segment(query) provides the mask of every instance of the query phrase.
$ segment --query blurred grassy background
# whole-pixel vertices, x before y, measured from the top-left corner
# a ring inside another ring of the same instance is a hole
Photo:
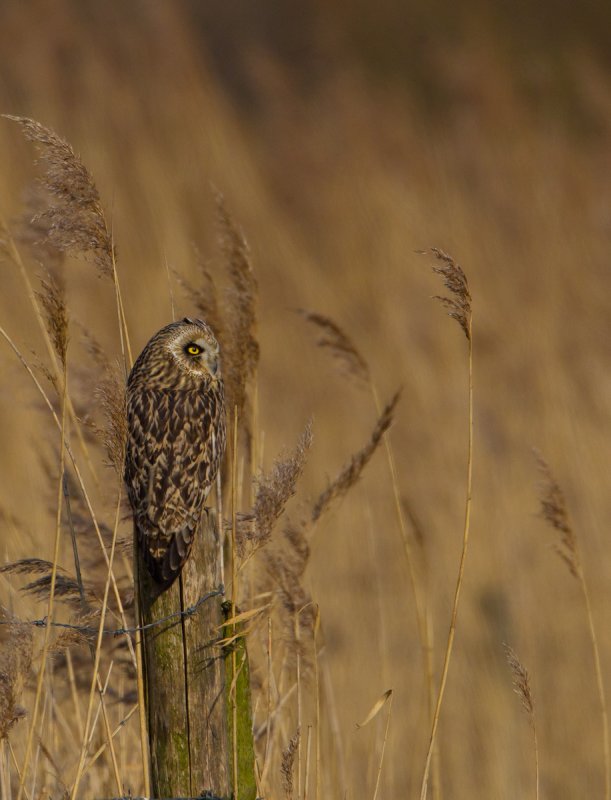
[[[211,262],[218,258],[211,186],[219,187],[249,240],[260,286],[260,409],[266,465],[282,447],[292,445],[309,414],[314,414],[315,442],[303,486],[313,496],[367,437],[376,416],[370,399],[339,376],[293,309],[304,306],[330,315],[348,331],[367,358],[383,397],[404,386],[393,438],[403,495],[422,523],[437,665],[440,669],[460,546],[466,458],[466,349],[459,330],[429,297],[441,289],[420,249],[435,245],[455,255],[470,279],[474,311],[476,433],[472,543],[452,669],[440,729],[440,761],[444,796],[513,798],[533,793],[532,756],[527,722],[515,697],[500,643],[509,641],[531,672],[540,737],[543,796],[559,798],[603,794],[602,750],[593,669],[579,587],[549,547],[554,538],[537,516],[537,474],[530,447],[541,447],[565,489],[582,548],[608,679],[611,582],[609,460],[611,449],[611,184],[607,178],[611,164],[611,11],[601,2],[482,3],[314,2],[87,2],[6,0],[0,6],[0,112],[31,116],[67,138],[91,169],[113,224],[132,340],[136,351],[171,317],[165,264],[193,277],[195,244]],[[321,611],[347,774],[347,798],[372,795],[382,730],[354,728],[385,688],[396,690],[381,795],[390,799],[416,795],[429,733],[417,630],[384,457],[379,453],[357,489],[319,528],[306,581]],[[0,349],[0,502],[4,518],[2,557],[51,556],[54,523],[46,465],[53,460],[47,426],[33,422],[35,395],[5,346]],[[84,360],[78,325],[85,325],[113,355],[118,353],[113,293],[87,264],[69,263],[66,272],[72,328],[75,392]],[[9,219],[18,214],[34,171],[31,152],[14,125],[0,123],[0,210]],[[24,348],[44,352],[17,276],[3,264],[0,321]],[[337,796],[333,760],[327,755],[326,797]],[[175,285],[178,314],[194,310]],[[10,590],[2,578],[2,602]]]

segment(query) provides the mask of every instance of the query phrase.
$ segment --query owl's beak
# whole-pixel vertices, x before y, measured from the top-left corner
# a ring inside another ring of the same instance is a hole
[[[209,368],[212,375],[215,376],[217,375],[219,368],[219,359],[216,357],[214,357],[209,360]]]

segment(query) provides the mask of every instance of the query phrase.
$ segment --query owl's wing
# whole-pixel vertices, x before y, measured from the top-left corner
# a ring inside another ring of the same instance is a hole
[[[219,409],[214,398],[196,391],[140,390],[127,396],[128,436],[126,454],[125,478],[140,547],[152,575],[160,583],[168,585],[178,574],[189,554],[200,520],[206,497],[214,481],[220,459]]]

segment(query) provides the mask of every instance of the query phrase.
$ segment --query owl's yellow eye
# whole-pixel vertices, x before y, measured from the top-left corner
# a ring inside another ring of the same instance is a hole
[[[194,356],[201,354],[202,350],[202,348],[196,344],[193,343],[188,345],[185,349],[188,354]]]

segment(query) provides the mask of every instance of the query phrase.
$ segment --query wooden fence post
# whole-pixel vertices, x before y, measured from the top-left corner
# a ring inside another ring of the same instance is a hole
[[[230,750],[228,741],[225,654],[217,643],[222,635],[223,616],[221,596],[214,596],[203,602],[195,613],[187,617],[178,616],[143,632],[143,661],[152,779],[152,790],[154,798],[197,797],[206,791],[223,798],[230,797]],[[217,590],[221,583],[220,551],[215,513],[209,511],[203,515],[200,535],[196,536],[191,553],[178,579],[160,595],[138,553],[138,591],[143,626],[195,605],[207,593]]]

